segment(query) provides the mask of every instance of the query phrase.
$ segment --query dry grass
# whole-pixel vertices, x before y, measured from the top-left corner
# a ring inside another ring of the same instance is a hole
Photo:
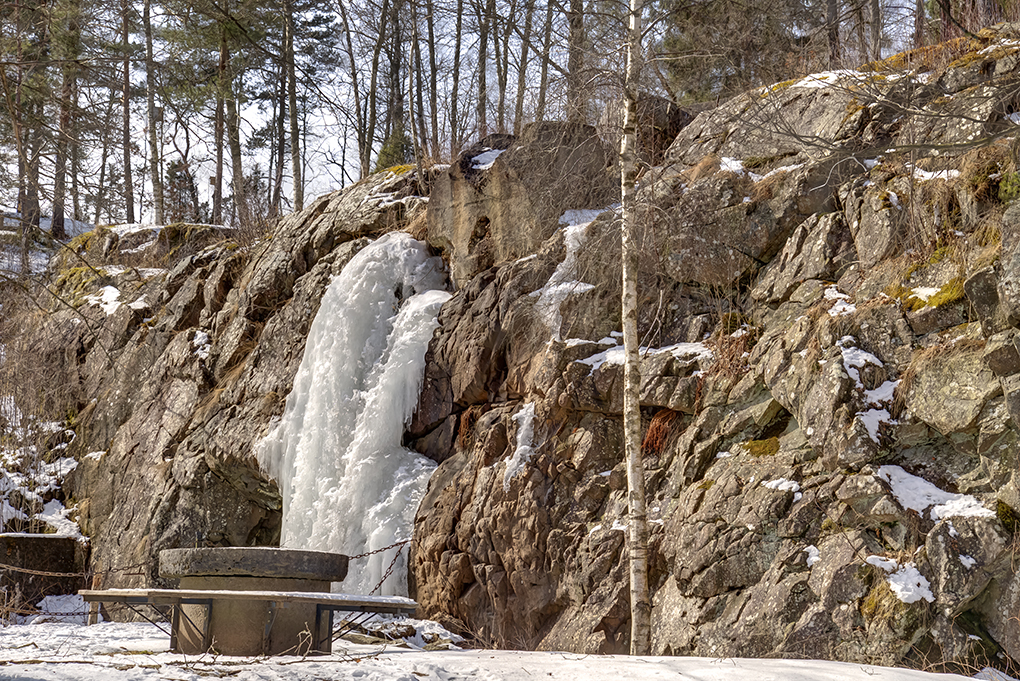
[[[462,413],[458,423],[458,429],[456,441],[457,449],[461,451],[466,451],[470,450],[474,442],[474,427],[478,419],[485,411],[484,406],[480,405],[472,405]]]
[[[651,420],[641,446],[644,453],[655,456],[661,454],[670,440],[674,435],[675,427],[682,418],[679,413],[670,409],[661,409]]]
[[[427,224],[426,213],[423,211],[411,220],[405,229],[414,239],[421,241],[427,241]]]

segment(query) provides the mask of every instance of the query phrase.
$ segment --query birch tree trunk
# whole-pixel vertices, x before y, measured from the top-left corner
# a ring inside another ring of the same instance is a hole
[[[639,400],[640,380],[640,361],[637,328],[638,213],[635,192],[638,169],[636,127],[638,80],[642,64],[641,47],[643,0],[630,0],[624,96],[625,101],[624,132],[621,141],[622,239],[622,293],[621,310],[625,352],[624,433],[629,505],[628,538],[631,614],[631,655],[646,655],[650,652],[651,610],[647,572],[648,534],[644,482],[644,473],[641,457],[641,420]]]

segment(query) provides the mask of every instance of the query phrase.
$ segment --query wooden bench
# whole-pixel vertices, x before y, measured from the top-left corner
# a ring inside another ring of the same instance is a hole
[[[333,639],[345,632],[334,633],[334,612],[364,613],[366,617],[376,613],[414,615],[418,604],[409,598],[318,592],[232,590],[131,589],[109,589],[105,590],[82,590],[78,592],[87,603],[117,603],[126,604],[154,624],[158,625],[133,606],[171,606],[170,625],[170,647],[172,652],[181,652],[182,635],[188,630],[200,632],[202,653],[214,647],[213,605],[218,602],[265,602],[268,606],[269,616],[265,618],[264,631],[250,633],[260,636],[263,643],[268,642],[278,612],[292,606],[315,606],[314,621],[311,625],[310,647],[305,650],[294,650],[295,655],[313,652],[330,654]],[[205,616],[196,621],[185,612],[185,605],[205,606]],[[222,654],[245,654],[219,650]]]

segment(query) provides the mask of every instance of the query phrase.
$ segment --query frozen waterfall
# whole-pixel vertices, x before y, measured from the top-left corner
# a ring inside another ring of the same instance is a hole
[[[401,446],[402,433],[416,406],[425,364],[424,355],[437,323],[438,310],[451,295],[442,290],[445,279],[440,258],[428,256],[424,245],[402,232],[389,233],[361,250],[331,282],[310,330],[303,358],[279,426],[266,438],[259,452],[260,461],[278,481],[283,497],[283,547],[333,551],[355,556],[410,537],[415,512],[435,463]],[[379,583],[397,551],[393,549],[354,563],[342,591],[367,594]],[[385,595],[406,594],[406,548],[380,592]]]

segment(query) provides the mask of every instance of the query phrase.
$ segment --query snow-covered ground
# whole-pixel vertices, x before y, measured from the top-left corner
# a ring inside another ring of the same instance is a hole
[[[49,622],[0,628],[0,679],[30,681],[133,681],[140,680],[197,681],[204,678],[229,678],[241,681],[344,681],[450,681],[454,679],[477,679],[489,681],[534,681],[538,679],[583,679],[587,681],[649,681],[660,679],[691,681],[945,681],[967,677],[826,661],[661,657],[590,656],[569,653],[484,650],[456,650],[428,651],[377,645],[355,645],[338,641],[331,657],[294,657],[248,658],[221,656],[187,656],[167,653],[169,638],[149,623],[103,623],[91,626]],[[1010,677],[988,670],[974,678],[1008,681]]]

